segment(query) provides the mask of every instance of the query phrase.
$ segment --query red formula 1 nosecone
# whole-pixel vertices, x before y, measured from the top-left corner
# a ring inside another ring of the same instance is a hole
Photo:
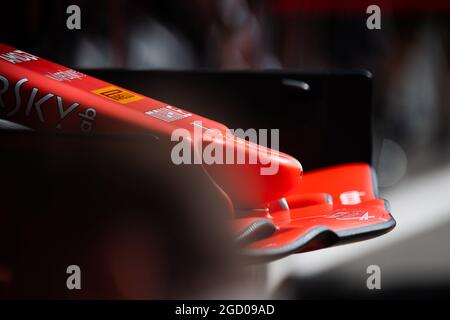
[[[295,187],[301,181],[302,169],[297,160],[278,151],[263,148],[230,134],[226,126],[217,122],[89,76],[5,45],[0,45],[0,117],[36,129],[66,132],[127,133],[149,133],[168,141],[173,140],[173,132],[177,133],[177,139],[189,140],[194,148],[192,162],[205,164],[202,153],[205,145],[209,145],[209,150],[231,149],[234,154],[242,154],[245,159],[257,159],[256,163],[247,162],[236,164],[218,160],[204,166],[216,183],[228,194],[236,207],[260,207],[281,197]],[[277,168],[272,174],[261,174],[268,165]]]
[[[358,240],[383,233],[393,228],[395,221],[390,215],[386,201],[378,198],[374,173],[367,164],[352,164],[306,173],[302,181],[303,170],[299,162],[294,158],[284,153],[266,148],[237,137],[224,125],[179,108],[97,79],[5,45],[0,44],[0,118],[17,123],[35,130],[44,130],[52,132],[150,134],[175,145],[170,156],[175,164],[190,163],[203,165],[207,174],[231,201],[234,212],[232,224],[237,243],[241,246],[246,257],[266,261],[276,259],[290,254],[322,248],[334,244]],[[245,159],[240,162],[207,158],[212,154],[222,153],[226,157]],[[186,142],[193,157],[186,157],[184,152],[175,152],[182,142]]]

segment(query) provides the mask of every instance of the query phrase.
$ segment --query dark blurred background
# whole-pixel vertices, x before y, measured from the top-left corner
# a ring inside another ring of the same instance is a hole
[[[450,3],[446,1],[424,1],[240,0],[183,1],[169,0],[125,1],[50,1],[25,0],[0,4],[0,41],[71,67],[81,69],[115,68],[138,70],[168,69],[185,70],[244,70],[259,70],[278,69],[292,71],[329,73],[341,70],[369,70],[373,76],[373,128],[375,144],[373,160],[378,172],[382,195],[391,201],[393,214],[399,223],[397,229],[382,238],[363,243],[290,257],[269,266],[267,289],[269,293],[288,277],[291,285],[285,283],[282,292],[289,296],[308,297],[308,279],[321,279],[323,273],[345,282],[347,287],[365,288],[366,266],[372,264],[380,265],[384,275],[386,292],[392,292],[406,283],[426,292],[434,285],[446,288],[450,282],[450,254],[448,250],[450,223],[450,66]],[[81,30],[67,30],[65,9],[72,3],[81,7]],[[376,3],[381,9],[381,30],[369,30],[366,26],[366,7]],[[326,281],[333,288],[341,288],[342,284]]]

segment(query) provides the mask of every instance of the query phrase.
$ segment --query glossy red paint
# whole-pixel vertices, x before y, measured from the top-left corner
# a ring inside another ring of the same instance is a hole
[[[194,151],[196,145],[215,144],[224,150],[229,146],[236,154],[240,152],[245,154],[245,159],[263,159],[254,164],[202,164],[214,180],[230,197],[237,207],[259,207],[279,198],[297,186],[301,182],[302,169],[298,161],[290,156],[274,150],[270,150],[231,135],[225,125],[131,91],[108,83],[5,45],[0,44],[0,97],[3,108],[0,108],[1,117],[38,130],[66,132],[127,133],[146,133],[155,135],[170,142],[173,131],[177,129],[184,129],[186,139],[191,139]],[[262,175],[261,170],[267,166],[268,161],[279,169],[272,175]],[[224,140],[213,139],[207,134],[213,130],[218,131]],[[195,123],[201,123],[201,138],[195,137]]]
[[[162,140],[171,141],[171,136],[175,129],[183,129],[195,152],[196,144],[216,144],[223,148],[232,148],[234,152],[244,152],[246,159],[253,157],[264,160],[253,164],[202,164],[211,180],[231,199],[236,219],[232,223],[237,238],[245,238],[245,254],[268,261],[294,253],[317,249],[347,241],[354,241],[386,232],[394,227],[395,222],[389,212],[386,201],[377,198],[377,189],[372,169],[366,164],[349,164],[308,172],[301,182],[303,173],[300,163],[292,157],[283,153],[267,149],[232,136],[225,125],[131,91],[102,81],[5,45],[0,44],[0,116],[33,129],[56,132],[95,133],[127,133],[152,134]],[[261,170],[266,167],[268,162],[279,168],[274,175],[263,175]],[[223,139],[214,139],[208,134],[214,129]],[[199,142],[195,135],[195,130],[200,128],[202,134]],[[201,126],[193,125],[201,122]]]
[[[370,166],[366,164],[356,163],[327,168],[305,173],[301,186],[292,193],[286,197],[289,209],[285,210],[277,210],[265,213],[264,218],[271,220],[277,227],[277,231],[265,239],[251,243],[247,248],[247,254],[269,260],[290,254],[318,249],[347,241],[354,241],[375,236],[388,231],[395,226],[395,221],[390,214],[387,201],[376,197],[377,191],[375,175]],[[289,199],[294,199],[295,206],[289,203]],[[297,199],[302,199],[302,206],[298,205]],[[330,195],[333,201],[327,200],[326,194]]]

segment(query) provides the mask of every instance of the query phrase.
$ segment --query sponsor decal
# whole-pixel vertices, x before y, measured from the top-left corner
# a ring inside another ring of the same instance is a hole
[[[333,214],[328,216],[328,218],[339,220],[355,220],[366,221],[370,219],[375,218],[375,216],[370,215],[368,211],[350,211],[346,212],[344,211],[340,211],[342,212],[337,212]]]
[[[192,114],[179,109],[168,105],[162,108],[152,110],[145,112],[145,114],[166,122],[172,122],[178,120],[184,119],[192,116]]]
[[[342,204],[345,205],[355,205],[361,203],[362,200],[361,199],[362,196],[365,196],[365,192],[361,192],[353,190],[352,191],[348,191],[341,193],[339,197]]]
[[[0,53],[0,58],[5,60],[13,64],[21,63],[26,62],[38,60],[39,58],[31,54],[24,52],[20,50],[16,50],[9,52],[1,54]]]
[[[6,77],[0,75],[0,110],[5,108],[6,118],[12,118],[21,112],[27,117],[36,116],[41,123],[48,123],[47,113],[56,112],[58,116],[58,122],[55,128],[61,129],[63,120],[79,108],[80,104],[76,102],[72,103],[64,103],[63,98],[52,93],[41,93],[39,89],[35,87],[28,90],[22,90],[22,87],[30,81],[26,78],[19,79],[15,84],[10,82]],[[93,124],[97,113],[94,108],[85,107],[83,111],[78,113],[80,121],[80,130],[86,133],[92,131]],[[9,90],[14,96],[15,103],[7,106],[3,98]],[[10,108],[8,111],[6,108]]]
[[[80,80],[85,77],[87,76],[77,71],[70,69],[54,72],[53,73],[49,72],[46,75],[47,77],[60,82],[76,80]]]
[[[139,95],[130,92],[115,86],[109,86],[102,88],[98,89],[91,91],[91,92],[104,97],[110,100],[123,104],[125,104],[143,99],[143,97]]]

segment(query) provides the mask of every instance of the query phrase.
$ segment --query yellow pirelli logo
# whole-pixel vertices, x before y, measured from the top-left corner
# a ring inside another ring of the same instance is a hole
[[[116,102],[123,104],[125,104],[143,99],[143,97],[139,95],[132,93],[122,89],[115,86],[110,86],[98,89],[91,91],[91,92],[109,99]]]

